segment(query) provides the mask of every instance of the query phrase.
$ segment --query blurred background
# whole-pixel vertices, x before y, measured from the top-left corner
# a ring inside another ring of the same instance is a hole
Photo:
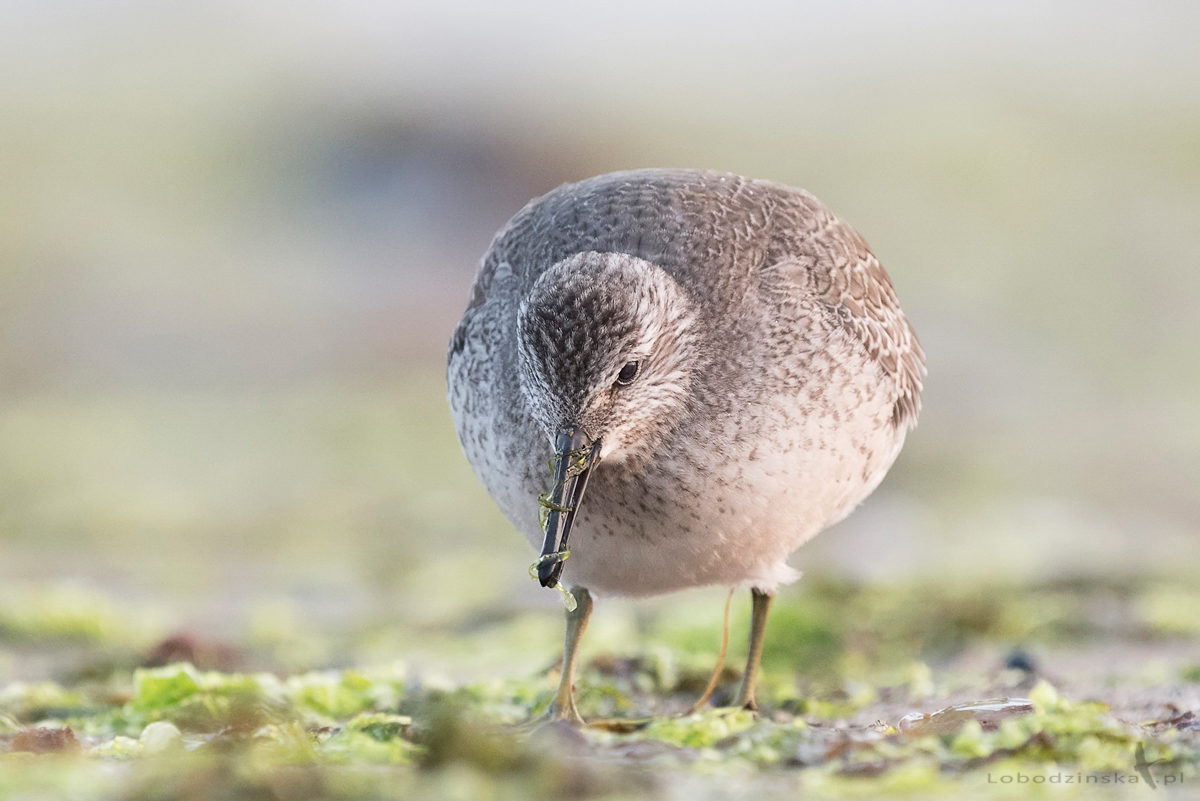
[[[889,478],[861,510],[792,558],[809,577],[1015,582],[1080,576],[1189,575],[1200,558],[1200,370],[1197,365],[1200,229],[1200,6],[1177,3],[748,2],[693,5],[612,1],[597,7],[555,3],[163,3],[6,0],[0,25],[0,625],[38,638],[55,630],[184,631],[229,642],[289,642],[296,666],[398,656],[469,670],[490,660],[488,616],[535,609],[526,633],[539,646],[511,669],[543,664],[558,649],[559,598],[527,581],[531,551],[491,505],[458,449],[444,399],[444,351],[489,238],[526,200],[564,182],[620,168],[693,165],[805,186],[860,230],[888,269],[929,356],[923,419]],[[607,604],[592,626],[637,627],[639,616],[688,613],[716,621],[724,592],[717,588],[639,604]],[[0,660],[2,678],[45,672],[35,652],[8,649]]]

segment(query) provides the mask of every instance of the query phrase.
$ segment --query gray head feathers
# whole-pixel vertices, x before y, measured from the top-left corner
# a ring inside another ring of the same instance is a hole
[[[588,251],[568,257],[542,273],[518,309],[517,334],[521,389],[531,412],[549,439],[562,424],[580,424],[592,437],[602,439],[604,457],[619,456],[624,446],[636,441],[643,450],[657,443],[652,429],[661,429],[683,412],[700,351],[692,304],[670,274],[644,260],[627,254]],[[625,367],[632,366],[630,381],[619,380]]]

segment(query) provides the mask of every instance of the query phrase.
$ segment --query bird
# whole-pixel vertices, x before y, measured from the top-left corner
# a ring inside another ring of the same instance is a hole
[[[645,597],[709,584],[750,589],[752,613],[747,661],[733,705],[757,711],[756,689],[768,613],[777,589],[800,576],[786,561],[801,545],[854,510],[883,480],[920,413],[925,354],[897,299],[891,279],[860,234],[806,190],[723,172],[682,169],[642,169],[613,172],[560,186],[528,202],[495,236],[481,261],[465,311],[449,342],[446,391],[458,439],[473,471],[509,521],[541,554],[531,571],[543,586],[563,588],[568,599],[562,671],[546,718],[583,724],[573,696],[578,648],[597,596]]]

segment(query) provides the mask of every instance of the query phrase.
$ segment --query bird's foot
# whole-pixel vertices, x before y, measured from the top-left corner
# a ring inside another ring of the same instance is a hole
[[[531,728],[539,728],[545,725],[566,725],[578,728],[586,726],[587,722],[583,719],[575,705],[573,698],[568,697],[565,703],[556,698],[542,714],[534,717],[525,725]]]
[[[599,718],[588,721],[583,719],[574,703],[572,698],[569,703],[560,704],[556,699],[545,712],[524,724],[523,728],[536,729],[553,726],[565,726],[573,728],[586,728],[617,733],[629,733],[644,728],[653,721],[654,717],[634,718]]]
[[[561,722],[580,727],[586,725],[586,721],[581,716],[572,700],[565,708],[553,703],[544,716],[549,722]]]
[[[731,703],[732,707],[758,714],[759,706],[756,699],[757,693],[757,669],[752,675],[744,676],[740,686]]]

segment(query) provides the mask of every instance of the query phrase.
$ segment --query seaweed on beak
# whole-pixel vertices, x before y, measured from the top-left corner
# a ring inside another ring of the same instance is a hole
[[[563,592],[568,611],[574,608],[574,600],[559,581],[564,562],[569,556],[568,541],[574,519],[585,492],[591,469],[596,463],[599,451],[599,440],[592,440],[578,425],[565,425],[559,429],[555,444],[555,454],[551,461],[553,472],[553,484],[550,492],[540,495],[538,499],[544,539],[541,556],[530,566],[530,575],[546,587],[556,588]]]

